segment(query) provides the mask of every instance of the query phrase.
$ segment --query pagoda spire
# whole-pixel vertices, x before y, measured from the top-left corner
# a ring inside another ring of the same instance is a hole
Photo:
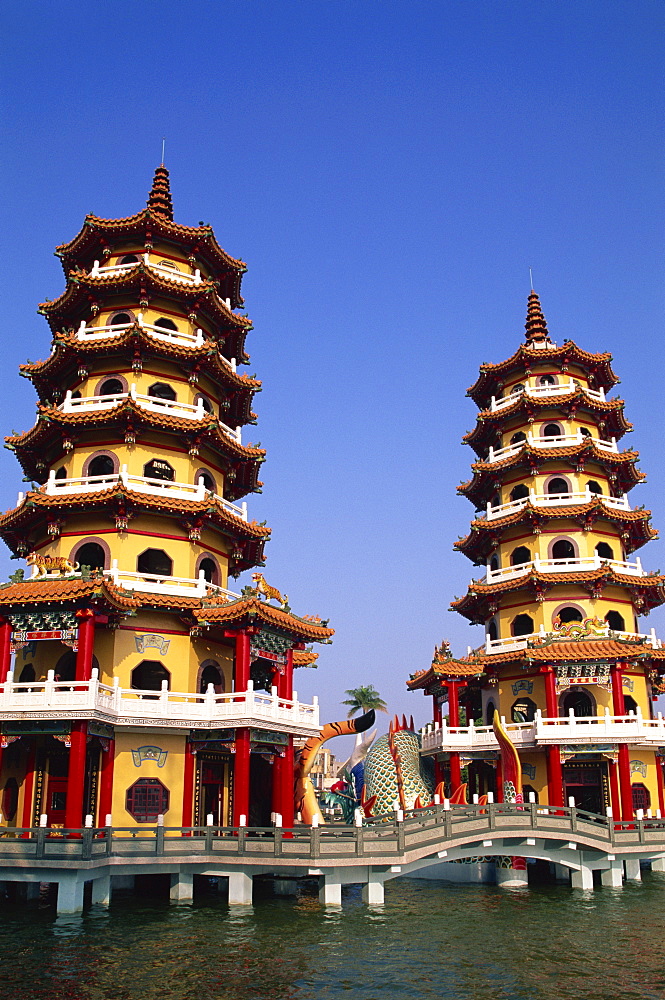
[[[537,293],[532,289],[528,297],[527,316],[525,326],[525,337],[529,346],[535,342],[542,342],[550,340],[545,319]]]
[[[173,211],[169,179],[169,173],[162,162],[155,171],[152,187],[150,191],[147,203],[147,207],[156,213],[161,215],[170,221],[173,221]]]

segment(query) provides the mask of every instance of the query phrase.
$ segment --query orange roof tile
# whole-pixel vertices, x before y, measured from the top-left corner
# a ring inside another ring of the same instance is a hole
[[[334,630],[320,624],[302,619],[291,613],[263,601],[257,597],[248,597],[222,606],[200,608],[194,612],[197,621],[201,627],[212,627],[233,622],[243,618],[248,617],[282,628],[309,641],[327,642],[334,634]]]

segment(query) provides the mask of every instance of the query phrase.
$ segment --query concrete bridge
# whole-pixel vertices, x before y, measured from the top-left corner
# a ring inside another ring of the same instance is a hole
[[[228,881],[230,904],[251,904],[253,877],[272,876],[285,892],[294,879],[318,876],[322,903],[340,905],[342,884],[362,884],[364,900],[374,905],[383,902],[383,884],[391,878],[428,872],[431,877],[447,877],[445,865],[491,857],[524,857],[543,860],[570,872],[573,887],[592,890],[594,871],[598,871],[602,885],[621,886],[623,878],[640,878],[640,863],[650,862],[653,869],[665,872],[665,820],[649,818],[623,822],[571,807],[545,807],[534,804],[494,804],[457,806],[440,805],[363,822],[362,826],[340,826],[277,828],[164,827],[160,821],[155,827],[107,828],[55,831],[48,828],[0,829],[0,883],[26,883],[28,896],[39,891],[40,882],[58,883],[58,913],[81,912],[85,882],[92,882],[92,902],[108,904],[112,885],[126,885],[133,875],[170,875],[172,900],[192,899],[194,875]]]

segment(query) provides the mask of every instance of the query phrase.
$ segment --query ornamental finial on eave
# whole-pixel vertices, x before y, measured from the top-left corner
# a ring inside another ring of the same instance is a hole
[[[156,213],[164,217],[169,221],[173,221],[173,211],[169,179],[169,172],[162,163],[156,170],[147,203],[147,207]]]
[[[528,347],[535,343],[540,343],[549,341],[549,336],[545,319],[537,293],[532,289],[528,297],[527,316],[525,326],[525,335]]]

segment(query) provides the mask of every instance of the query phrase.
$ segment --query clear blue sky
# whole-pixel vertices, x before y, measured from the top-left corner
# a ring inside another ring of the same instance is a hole
[[[295,611],[330,617],[338,638],[321,653],[319,670],[298,672],[300,694],[320,693],[326,719],[339,717],[344,688],[373,682],[394,710],[429,719],[429,702],[404,690],[407,674],[429,664],[434,644],[448,636],[459,653],[481,641],[480,631],[446,610],[475,571],[451,546],[467,529],[473,508],[454,489],[467,476],[471,453],[459,440],[475,421],[475,408],[465,394],[482,361],[508,357],[522,340],[530,264],[553,339],[572,338],[591,351],[611,350],[635,433],[626,440],[640,451],[649,482],[632,493],[665,529],[663,438],[662,154],[664,6],[655,0],[465,0],[177,2],[173,0],[77,4],[28,1],[3,10],[2,268],[4,361],[1,424],[5,433],[32,425],[35,395],[16,365],[48,355],[48,325],[34,312],[39,301],[59,295],[64,282],[52,249],[78,232],[86,212],[115,218],[143,207],[164,134],[177,222],[210,222],[224,248],[250,265],[243,288],[254,329],[248,341],[252,367],[266,387],[257,399],[258,437],[268,450],[263,497],[249,497],[251,515],[273,526],[265,576],[289,595]],[[6,450],[0,468],[3,508],[13,506],[22,473]],[[665,567],[662,541],[642,551],[648,568]],[[665,614],[659,610],[643,623],[665,633]],[[2,578],[17,566],[2,555]]]

